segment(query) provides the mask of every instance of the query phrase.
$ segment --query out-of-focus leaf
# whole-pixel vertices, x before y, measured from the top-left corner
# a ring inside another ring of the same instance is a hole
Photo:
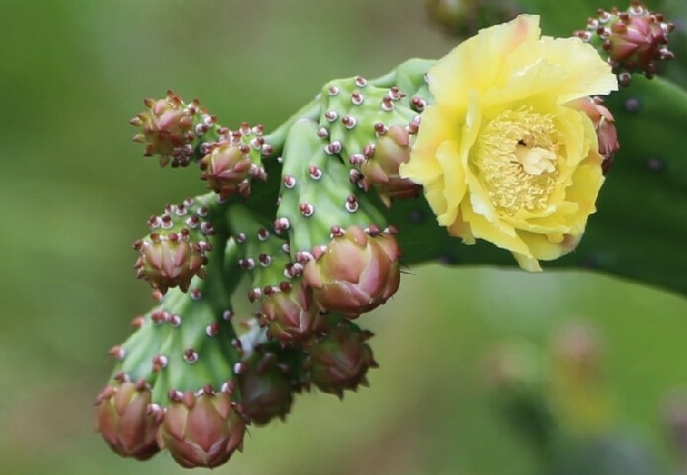
[[[653,457],[650,453],[648,447],[626,437],[611,438],[604,437],[602,438],[590,439],[580,443],[568,443],[559,451],[549,475],[654,475],[660,472]]]

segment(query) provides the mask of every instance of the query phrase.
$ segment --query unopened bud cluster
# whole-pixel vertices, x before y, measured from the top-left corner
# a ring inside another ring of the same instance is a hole
[[[666,22],[662,14],[651,12],[646,5],[638,1],[633,1],[627,11],[621,11],[615,8],[608,11],[600,9],[596,17],[589,18],[587,28],[575,32],[576,36],[597,47],[606,58],[618,75],[620,84],[628,86],[632,73],[640,73],[650,77],[654,75],[660,62],[672,59],[674,55],[668,48],[668,37],[675,27],[672,23]]]
[[[247,426],[262,426],[276,419],[284,420],[291,410],[295,395],[313,388],[338,396],[368,384],[367,372],[377,365],[368,342],[373,335],[356,324],[360,316],[387,302],[399,290],[401,257],[397,228],[388,223],[384,213],[398,200],[418,197],[420,187],[398,176],[399,166],[407,161],[423,108],[431,101],[423,76],[429,62],[408,62],[387,77],[371,81],[359,77],[328,83],[310,109],[273,133],[265,135],[261,126],[242,124],[234,131],[223,127],[195,101],[187,104],[171,92],[164,99],[145,101],[149,109],[131,121],[142,130],[134,139],[146,144],[146,155],[160,155],[161,163],[182,166],[198,163],[201,178],[212,192],[166,206],[163,212],[148,219],[149,233],[135,243],[137,276],[149,282],[158,305],[135,320],[132,337],[109,350],[117,363],[111,379],[96,400],[96,427],[113,451],[123,456],[145,459],[164,449],[183,467],[217,467],[242,448]],[[235,317],[232,302],[234,298],[247,299],[255,313]],[[247,276],[249,291],[239,293],[239,284]],[[276,171],[268,177],[264,166]]]

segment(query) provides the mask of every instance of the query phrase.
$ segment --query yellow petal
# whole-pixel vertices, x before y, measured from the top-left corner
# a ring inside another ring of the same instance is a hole
[[[540,36],[539,17],[531,15],[521,15],[508,23],[494,26],[482,30],[475,36],[464,41],[428,70],[429,87],[437,103],[465,108],[467,101],[466,93],[472,89],[482,92],[496,83],[503,80],[502,70],[503,60],[521,44],[536,41]]]
[[[443,176],[431,183],[423,185],[425,197],[432,210],[437,217],[444,215],[447,210],[447,205],[444,193],[445,186]]]
[[[525,243],[520,237],[517,232],[513,231],[512,233],[504,232],[504,223],[498,221],[494,223],[490,222],[483,216],[474,212],[469,202],[465,201],[461,207],[461,213],[465,222],[469,224],[472,235],[476,238],[484,239],[491,242],[497,246],[512,251],[531,256],[529,249]]]
[[[461,215],[459,214],[453,224],[448,227],[448,231],[450,235],[460,237],[463,241],[463,243],[470,245],[475,244],[475,238],[470,229],[470,225],[463,220]]]
[[[452,108],[433,105],[426,108],[422,115],[420,128],[421,132],[412,147],[409,162],[400,165],[399,172],[400,176],[419,184],[424,184],[434,181],[444,173],[437,159],[437,152],[443,141],[450,140],[458,141],[460,128],[459,112]]]
[[[537,259],[542,260],[554,260],[574,250],[579,242],[581,235],[574,235],[566,234],[560,239],[555,239],[556,242],[546,235],[533,233],[521,232],[519,234],[530,250],[531,254]]]
[[[512,254],[518,263],[521,269],[533,273],[538,272],[542,272],[542,269],[537,259],[530,256],[525,255],[514,252]]]
[[[444,225],[449,225],[455,221],[459,210],[459,205],[465,194],[467,185],[462,161],[459,155],[458,143],[452,141],[444,141],[440,146],[437,152],[437,160],[443,169],[444,175],[444,196],[446,204],[446,211],[443,215],[438,215],[439,224]]]
[[[540,40],[522,45],[505,58],[502,71],[506,85],[495,90],[485,99],[485,103],[505,103],[522,100],[529,97],[546,96],[555,98],[557,104],[563,104],[574,99],[591,95],[605,95],[618,88],[616,76],[612,72],[611,66],[602,60],[595,48],[577,38],[556,38],[544,37]]]

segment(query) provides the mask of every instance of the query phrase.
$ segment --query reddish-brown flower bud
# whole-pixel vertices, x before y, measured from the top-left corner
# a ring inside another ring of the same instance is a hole
[[[162,447],[168,449],[175,461],[185,468],[202,467],[212,468],[226,463],[237,449],[241,450],[245,429],[245,424],[241,416],[234,410],[231,395],[227,393],[214,393],[205,390],[198,396],[190,392],[182,394],[171,393],[172,401],[167,409],[159,433],[159,442]]]
[[[168,235],[162,235],[158,233],[151,233],[149,238],[137,242],[133,247],[139,251],[140,255],[134,266],[137,270],[137,277],[147,280],[153,287],[165,293],[169,287],[179,286],[185,293],[188,289],[192,278],[196,275],[204,278],[204,271],[202,267],[206,260],[204,252],[207,247],[199,243],[191,242],[186,234],[172,233]]]
[[[382,200],[387,207],[391,205],[391,200],[395,198],[409,198],[418,197],[421,186],[399,176],[399,168],[401,164],[408,162],[410,155],[410,139],[408,131],[400,125],[394,125],[379,138],[375,145],[374,154],[362,164],[360,170],[364,176],[363,185],[367,188],[373,185],[377,190]]]
[[[607,55],[607,59],[618,76],[619,84],[625,86],[629,85],[632,73],[637,72],[642,73],[648,77],[652,77],[655,73],[659,62],[672,59],[674,55],[667,47],[669,33],[675,29],[674,24],[664,21],[664,16],[659,13],[653,13],[640,1],[634,0],[626,11],[620,11],[616,8],[606,11],[600,8],[596,18],[589,18],[586,30],[577,30],[574,35],[595,46],[602,55]]]
[[[164,99],[157,100],[149,99],[144,101],[149,110],[139,114],[130,121],[131,125],[139,126],[142,132],[134,136],[134,141],[146,144],[145,156],[160,155],[160,165],[165,166],[171,159],[173,166],[185,166],[189,164],[193,154],[192,143],[196,136],[193,129],[194,123],[194,116],[203,112],[196,100],[189,105],[184,104],[179,96],[170,90]]]
[[[605,39],[603,46],[608,53],[610,60],[614,66],[621,66],[630,71],[636,70],[650,76],[656,72],[656,63],[661,60],[672,59],[673,55],[667,48],[668,33],[673,30],[674,26],[663,21],[662,15],[651,13],[645,5],[635,0],[628,12],[618,13],[618,21],[611,22],[604,33]]]
[[[244,363],[244,369],[238,376],[238,381],[241,397],[241,413],[248,417],[253,424],[260,425],[266,424],[276,417],[283,418],[289,413],[293,399],[290,380],[281,368],[276,353],[264,352],[258,349]]]
[[[399,261],[400,251],[395,237],[387,233],[379,233],[369,234],[357,225],[352,225],[342,234],[333,238],[323,252],[313,252],[318,259],[307,262],[303,274],[306,284],[312,287],[315,301],[326,310],[339,313],[349,318],[354,318],[362,313],[367,312],[386,302],[398,289],[400,278]]]
[[[602,167],[604,175],[608,173],[613,162],[614,155],[619,150],[620,146],[613,116],[609,110],[604,106],[601,98],[597,97],[591,98],[581,98],[574,101],[569,105],[586,113],[594,125],[597,133],[599,154],[603,157]]]
[[[140,460],[147,460],[157,453],[160,449],[157,443],[157,434],[161,419],[161,411],[156,411],[151,405],[151,393],[145,383],[132,383],[129,382],[105,387],[96,400],[96,431],[100,432],[113,451],[123,457],[133,457]]]
[[[248,197],[250,193],[250,175],[253,164],[249,153],[250,149],[242,151],[241,146],[227,141],[223,141],[214,145],[211,151],[201,160],[200,165],[203,172],[201,179],[207,181],[208,188],[218,193],[223,197],[238,193]]]
[[[341,397],[344,390],[356,390],[360,384],[367,385],[366,375],[369,368],[378,366],[373,357],[371,348],[365,341],[373,335],[369,332],[361,331],[351,323],[344,320],[332,328],[328,334],[310,348],[309,357],[310,381],[318,387],[323,392],[335,394]]]
[[[291,286],[290,290],[271,294],[262,305],[262,314],[267,325],[270,337],[279,341],[283,344],[300,344],[309,337],[319,312],[318,306],[312,302],[312,290],[301,281],[299,283]]]

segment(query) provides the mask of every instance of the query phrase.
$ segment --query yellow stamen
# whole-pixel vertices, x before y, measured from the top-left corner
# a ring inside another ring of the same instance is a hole
[[[552,115],[533,112],[530,107],[504,111],[485,125],[470,156],[471,163],[477,168],[477,175],[487,190],[491,202],[498,211],[512,216],[522,209],[533,211],[544,209],[547,205],[549,196],[554,186],[557,174],[557,135]]]

